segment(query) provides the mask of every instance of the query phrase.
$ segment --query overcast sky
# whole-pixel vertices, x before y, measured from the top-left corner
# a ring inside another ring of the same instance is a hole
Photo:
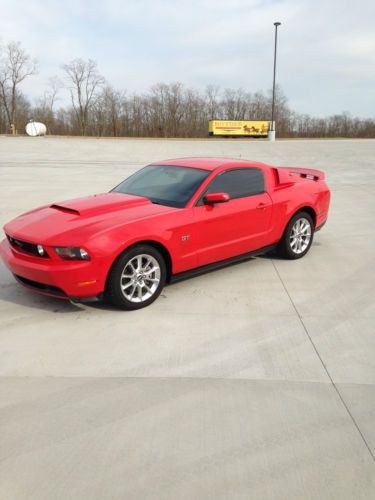
[[[39,60],[39,74],[29,79],[21,89],[33,99],[42,94],[50,76],[61,74],[60,65],[76,57],[95,59],[98,63],[100,71],[114,87],[142,92],[155,83],[179,81],[202,90],[211,82],[222,87],[241,88],[249,91],[266,90],[272,86],[274,21],[280,21],[277,80],[288,97],[291,107],[298,112],[321,116],[348,111],[357,116],[375,117],[375,0],[191,0],[0,0],[0,39],[3,44],[11,40],[19,40],[30,55]]]

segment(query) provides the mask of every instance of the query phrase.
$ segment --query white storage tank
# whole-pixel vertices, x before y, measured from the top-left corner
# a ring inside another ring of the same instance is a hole
[[[42,136],[46,135],[47,129],[45,124],[38,122],[30,121],[26,126],[26,131],[27,135],[34,137],[38,136]]]

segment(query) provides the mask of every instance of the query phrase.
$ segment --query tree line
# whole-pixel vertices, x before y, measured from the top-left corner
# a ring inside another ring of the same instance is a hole
[[[113,88],[100,73],[96,61],[75,59],[61,66],[61,74],[51,78],[42,96],[33,103],[22,93],[22,83],[37,73],[37,62],[28,55],[19,42],[11,42],[0,48],[0,133],[24,133],[26,123],[31,119],[45,123],[49,134],[66,135],[129,137],[206,137],[208,133],[208,121],[212,119],[235,120],[269,120],[272,100],[271,92],[258,91],[253,93],[240,89],[222,89],[216,85],[208,85],[204,91],[187,87],[180,83],[157,83],[144,93],[131,93]],[[278,137],[375,137],[375,120],[355,118],[346,112],[324,118],[317,118],[295,112],[291,109],[281,87],[276,87],[275,118]],[[70,105],[58,106],[61,93],[67,91],[70,97]]]

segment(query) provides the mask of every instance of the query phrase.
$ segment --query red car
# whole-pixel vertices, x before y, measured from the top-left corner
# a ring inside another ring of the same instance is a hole
[[[26,287],[39,293],[80,302],[90,302],[108,297],[113,304],[125,309],[137,309],[147,306],[157,298],[166,283],[190,276],[276,249],[279,254],[289,259],[299,259],[307,253],[312,243],[314,232],[320,229],[327,219],[330,195],[323,172],[309,169],[274,167],[250,161],[220,158],[185,158],[158,162],[145,167],[121,183],[110,192],[44,206],[23,214],[4,226],[6,237],[0,245],[1,255],[18,281]]]

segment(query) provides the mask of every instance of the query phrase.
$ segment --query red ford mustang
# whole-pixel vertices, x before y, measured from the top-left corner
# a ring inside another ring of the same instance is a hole
[[[4,226],[6,237],[0,245],[1,255],[18,281],[26,287],[39,293],[79,302],[90,302],[107,296],[114,305],[127,309],[137,309],[147,306],[157,298],[165,283],[193,275],[275,249],[285,258],[296,259],[304,256],[310,248],[314,234],[327,220],[330,196],[323,172],[316,170],[274,167],[249,161],[220,158],[184,158],[158,162],[145,167],[124,181],[110,192],[44,206],[23,214]]]

